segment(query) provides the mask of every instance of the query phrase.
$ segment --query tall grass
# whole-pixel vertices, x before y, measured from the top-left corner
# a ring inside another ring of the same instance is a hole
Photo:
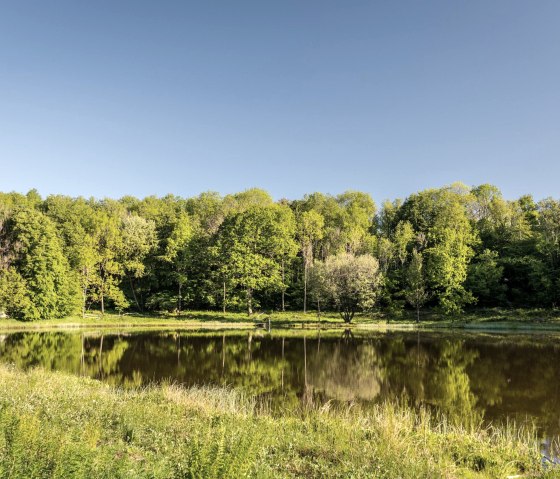
[[[256,402],[233,390],[218,388],[197,388],[183,389],[175,385],[165,385],[133,391],[115,389],[93,380],[40,370],[26,372],[0,365],[0,477],[21,478],[182,478],[302,477],[447,478],[477,477],[500,478],[518,475],[525,477],[557,477],[554,469],[544,470],[541,464],[538,443],[533,432],[520,430],[512,426],[502,428],[462,427],[430,414],[388,404],[365,411],[356,407],[342,408],[317,407],[290,413],[282,417],[273,417]]]

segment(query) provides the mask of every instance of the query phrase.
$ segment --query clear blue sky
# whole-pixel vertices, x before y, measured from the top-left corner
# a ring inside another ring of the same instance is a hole
[[[158,1],[14,0],[2,2],[0,17],[0,191],[26,191],[34,186],[43,194],[110,196],[164,194],[193,195],[209,190],[229,193],[256,186],[269,190],[275,198],[295,198],[312,191],[338,193],[348,189],[368,191],[377,201],[460,180],[470,185],[488,182],[498,185],[509,199],[530,191],[537,198],[560,195],[560,0],[381,1]]]

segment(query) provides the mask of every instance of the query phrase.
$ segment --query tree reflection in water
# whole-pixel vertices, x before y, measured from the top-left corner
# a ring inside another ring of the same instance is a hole
[[[560,402],[560,348],[555,337],[534,335],[460,334],[401,332],[364,334],[348,329],[343,332],[320,331],[298,337],[292,332],[253,331],[244,333],[222,332],[216,334],[185,332],[103,334],[99,333],[32,332],[5,334],[0,342],[0,360],[25,368],[37,366],[89,376],[111,384],[134,387],[167,379],[184,385],[203,384],[229,385],[266,399],[272,409],[279,412],[306,404],[320,404],[327,401],[373,404],[382,401],[405,401],[414,406],[424,405],[446,413],[451,420],[466,423],[482,419],[498,420],[508,416],[518,419],[533,418],[551,435],[560,432],[557,406]]]

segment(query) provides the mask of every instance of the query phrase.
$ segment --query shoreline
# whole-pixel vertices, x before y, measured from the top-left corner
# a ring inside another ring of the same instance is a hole
[[[245,313],[225,313],[198,311],[189,311],[179,316],[165,315],[121,315],[110,313],[104,316],[91,314],[84,318],[76,316],[60,319],[31,321],[27,322],[10,319],[0,319],[0,332],[16,332],[54,330],[117,329],[214,330],[258,330],[267,331],[268,325],[273,330],[341,330],[348,329],[359,331],[454,331],[543,332],[560,332],[560,313],[555,311],[525,310],[502,311],[498,310],[480,310],[457,317],[442,317],[430,312],[419,323],[409,318],[388,318],[381,315],[366,316],[358,315],[352,323],[346,324],[334,313],[325,313],[319,319],[315,313],[287,312],[256,315],[249,319]]]

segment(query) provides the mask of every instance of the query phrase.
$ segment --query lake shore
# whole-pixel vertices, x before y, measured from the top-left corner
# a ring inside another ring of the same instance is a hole
[[[560,310],[528,309],[505,309],[493,308],[474,310],[455,316],[445,316],[433,311],[422,312],[420,323],[416,322],[414,315],[408,312],[397,317],[384,313],[358,314],[350,324],[345,324],[337,313],[330,312],[319,315],[315,312],[286,312],[258,313],[249,317],[246,313],[226,313],[210,311],[187,311],[181,314],[125,314],[107,313],[103,316],[97,312],[88,314],[84,317],[76,316],[52,320],[22,321],[6,318],[0,319],[0,330],[12,331],[18,330],[116,328],[171,329],[201,329],[216,330],[268,328],[277,329],[339,329],[396,330],[437,329],[551,331],[560,331]]]
[[[521,431],[510,425],[506,428],[484,427],[477,423],[459,426],[443,418],[431,416],[424,410],[416,411],[387,404],[364,410],[356,406],[337,409],[323,405],[311,405],[296,411],[287,411],[279,417],[268,412],[267,408],[235,390],[219,388],[181,388],[174,385],[163,385],[130,391],[114,388],[97,381],[67,374],[36,369],[26,372],[7,366],[0,366],[0,470],[12,477],[151,477],[190,477],[191,473],[201,477],[350,477],[422,478],[453,477],[553,477],[554,469],[543,470],[537,437],[530,431]]]

